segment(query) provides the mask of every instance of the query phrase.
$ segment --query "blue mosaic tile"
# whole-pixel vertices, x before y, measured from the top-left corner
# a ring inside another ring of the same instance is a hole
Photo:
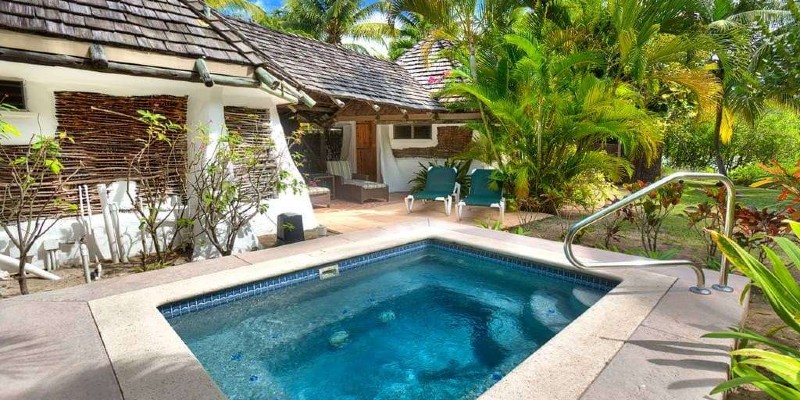
[[[587,287],[608,291],[619,283],[605,278],[561,268],[548,266],[532,261],[454,243],[429,239],[346,259],[338,262],[340,273],[359,268],[367,265],[431,248],[450,253],[482,259],[510,268],[541,276],[564,280]],[[319,266],[297,272],[207,294],[173,303],[163,305],[158,308],[165,318],[170,319],[178,316],[266,293],[298,285],[305,282],[319,279]]]

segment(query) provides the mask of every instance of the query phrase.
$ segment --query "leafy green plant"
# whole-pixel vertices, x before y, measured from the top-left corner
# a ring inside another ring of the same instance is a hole
[[[766,175],[765,171],[757,164],[747,164],[730,170],[728,176],[736,185],[748,186],[764,178]]]
[[[64,132],[55,136],[35,135],[22,150],[21,154],[13,151],[11,146],[0,146],[0,161],[3,165],[4,174],[0,174],[0,225],[12,244],[19,250],[19,265],[18,280],[21,294],[29,294],[25,270],[25,265],[34,245],[52,229],[59,220],[77,211],[77,206],[65,200],[66,194],[65,187],[78,171],[65,172],[61,163],[61,142],[71,140]]]
[[[680,203],[684,187],[683,183],[679,182],[674,182],[669,184],[662,186],[651,192],[646,196],[632,203],[635,210],[635,224],[639,230],[642,246],[645,252],[655,252],[659,250],[658,247],[659,236],[664,222],[671,213],[675,206]],[[625,185],[626,188],[632,192],[639,190],[645,187],[646,183],[639,181],[634,183]]]
[[[137,116],[122,114],[111,110],[97,109],[98,112],[110,113],[138,124],[144,124],[146,134],[136,140],[140,145],[138,152],[127,158],[127,181],[130,186],[126,194],[132,206],[132,210],[139,220],[142,245],[141,269],[147,269],[150,247],[154,252],[156,264],[165,264],[169,262],[169,252],[180,246],[194,221],[194,217],[186,203],[186,173],[195,167],[189,164],[186,154],[187,126],[171,122],[163,115],[144,110],[137,110]],[[135,185],[135,190],[130,190]]]
[[[704,193],[707,199],[701,203],[687,206],[684,210],[684,215],[688,221],[688,227],[697,232],[704,242],[706,259],[705,260],[706,267],[716,270],[720,267],[717,255],[717,247],[708,232],[713,231],[722,231],[724,222],[726,192],[724,188],[705,188]]]
[[[1,101],[4,99],[0,99],[0,139],[12,136],[19,137],[21,134],[17,128],[12,124],[6,121],[3,117],[2,112],[5,111],[14,111],[17,109],[11,105],[5,104]]]
[[[718,332],[704,335],[709,338],[735,339],[739,341],[739,347],[731,352],[732,360],[731,371],[732,379],[714,388],[712,394],[720,393],[745,384],[751,384],[757,387],[775,399],[788,400],[800,398],[800,350],[780,343],[768,336],[740,328],[734,328],[728,332]],[[732,239],[713,231],[712,237],[722,253],[729,259],[733,267],[751,280],[751,285],[759,288],[778,317],[783,321],[784,325],[777,329],[789,329],[800,333],[800,286],[793,276],[790,268],[800,268],[800,247],[789,239],[782,237],[773,238],[788,260],[787,262],[780,258],[775,251],[765,246],[762,247],[772,268],[765,265]],[[800,223],[789,220],[788,224],[796,237],[800,239]],[[767,349],[756,348],[754,344],[765,345]]]
[[[524,227],[525,226],[520,225],[510,229],[509,232],[518,235],[525,236],[529,236],[532,232]]]
[[[476,225],[481,228],[498,231],[503,230],[504,226],[502,222],[498,220],[486,219],[487,220],[482,220],[476,221]]]
[[[202,157],[191,164],[197,164],[197,173],[188,178],[188,188],[199,197],[196,210],[196,225],[208,242],[223,256],[230,255],[235,249],[236,243],[242,232],[257,215],[266,213],[268,209],[268,199],[277,194],[287,190],[297,190],[302,183],[292,179],[287,171],[279,167],[280,163],[274,163],[281,154],[275,154],[275,146],[268,132],[251,132],[246,136],[239,132],[229,131],[218,140],[212,141],[204,137],[198,153]],[[293,230],[294,226],[284,226],[285,229]]]
[[[612,246],[621,242],[624,227],[635,223],[636,219],[634,207],[629,204],[614,212],[613,216],[603,219],[601,223],[603,230],[603,248],[608,249],[612,249]],[[607,200],[609,205],[614,204],[620,200],[615,196]]]

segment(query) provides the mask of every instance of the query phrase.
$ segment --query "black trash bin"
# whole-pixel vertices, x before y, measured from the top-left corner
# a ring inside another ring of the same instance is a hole
[[[278,215],[277,225],[277,239],[279,243],[284,244],[304,241],[304,230],[302,218],[302,215],[294,213],[283,213]]]

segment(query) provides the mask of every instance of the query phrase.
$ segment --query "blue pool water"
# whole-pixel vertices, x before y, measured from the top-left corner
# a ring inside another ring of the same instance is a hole
[[[579,278],[566,279],[545,275],[529,267],[512,267],[495,260],[450,250],[443,246],[421,246],[415,250],[342,272],[341,276],[324,280],[314,279],[295,286],[212,307],[168,317],[171,324],[226,395],[232,399],[451,399],[476,398],[576,318],[611,288],[596,284],[581,283]]]

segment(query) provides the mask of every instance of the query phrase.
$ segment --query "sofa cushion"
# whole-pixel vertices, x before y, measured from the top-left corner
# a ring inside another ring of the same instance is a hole
[[[318,186],[309,186],[308,189],[309,195],[313,196],[324,195],[330,193],[330,189],[326,187]]]

